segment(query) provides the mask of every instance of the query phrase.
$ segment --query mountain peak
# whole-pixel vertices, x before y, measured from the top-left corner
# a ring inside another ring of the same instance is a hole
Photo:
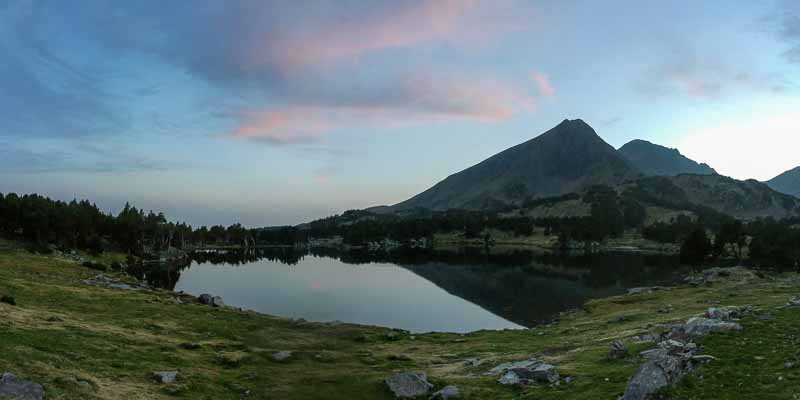
[[[474,166],[452,175],[426,191],[391,208],[398,210],[420,207],[435,210],[443,210],[451,208],[478,209],[501,205],[511,205],[520,204],[528,198],[546,197],[578,191],[590,186],[600,184],[612,186],[640,175],[627,162],[586,123],[579,119],[571,120],[567,119],[548,131],[526,142],[499,153]]]
[[[618,151],[626,160],[638,168],[647,175],[672,176],[683,174],[714,175],[718,173],[715,170],[706,164],[697,162],[682,155],[678,149],[665,147],[645,140],[635,139],[621,147]]]
[[[766,182],[766,184],[775,190],[787,194],[797,197],[800,197],[800,167],[796,167],[781,174]]]

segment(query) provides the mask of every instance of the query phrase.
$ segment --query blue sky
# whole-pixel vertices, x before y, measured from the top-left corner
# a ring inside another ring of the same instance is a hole
[[[293,2],[261,0],[111,1],[6,0],[0,8],[0,192],[35,192],[62,199],[90,198],[109,211],[118,211],[126,200],[195,225],[240,222],[250,226],[292,224],[350,209],[400,202],[451,174],[506,148],[536,136],[566,118],[582,118],[616,148],[635,137],[670,146],[735,178],[768,179],[800,163],[800,17],[800,4],[790,1],[617,1],[413,0],[402,1],[306,0]]]

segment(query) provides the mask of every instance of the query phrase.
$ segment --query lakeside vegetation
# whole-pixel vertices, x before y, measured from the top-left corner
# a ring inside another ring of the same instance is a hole
[[[391,399],[381,380],[398,371],[426,371],[437,388],[451,384],[459,386],[465,399],[564,399],[616,398],[623,391],[630,376],[642,361],[637,353],[654,345],[634,342],[632,337],[663,325],[701,314],[709,305],[736,306],[752,305],[757,311],[771,311],[775,320],[763,321],[747,315],[741,322],[745,331],[714,334],[699,343],[719,361],[707,364],[674,390],[676,398],[711,399],[734,399],[740,394],[770,393],[769,398],[792,399],[800,382],[799,369],[784,369],[784,363],[797,356],[794,332],[800,331],[800,308],[774,310],[800,291],[800,277],[797,273],[742,274],[711,284],[592,300],[580,310],[563,314],[557,322],[529,330],[483,331],[465,335],[438,333],[415,335],[385,328],[291,320],[227,308],[212,308],[198,304],[195,299],[167,291],[151,290],[128,291],[87,285],[84,281],[98,273],[59,257],[32,254],[9,241],[0,246],[0,293],[14,298],[16,305],[0,303],[3,318],[0,324],[0,365],[16,374],[42,383],[50,399],[148,399],[193,398],[238,399],[244,397],[259,399]],[[500,362],[532,358],[542,359],[556,365],[561,375],[575,378],[569,385],[515,388],[498,385],[495,377],[481,374]],[[617,338],[628,343],[632,355],[617,361],[607,357],[609,343]],[[156,384],[151,378],[152,371],[179,370],[179,380],[172,384]],[[278,362],[271,356],[278,351],[292,351],[292,357]],[[465,366],[465,360],[472,358],[484,360],[479,366]],[[135,284],[131,277],[109,273],[112,278]],[[741,362],[756,363],[743,374]],[[656,312],[669,304],[671,313]]]

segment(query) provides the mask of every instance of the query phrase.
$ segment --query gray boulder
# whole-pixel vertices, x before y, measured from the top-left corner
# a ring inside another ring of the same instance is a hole
[[[617,359],[624,358],[628,355],[628,349],[622,341],[618,340],[614,340],[611,344],[609,350],[609,358],[613,359]]]
[[[401,373],[389,377],[384,380],[390,391],[394,394],[396,398],[413,398],[421,396],[427,396],[433,388],[433,385],[427,381],[427,375],[424,373]]]
[[[460,399],[460,393],[459,389],[455,386],[447,386],[441,390],[434,393],[431,399],[441,400]]]
[[[0,398],[4,399],[9,398],[13,400],[41,400],[44,396],[44,391],[42,386],[33,382],[17,378],[16,376],[10,373],[3,373],[0,377]]]
[[[630,380],[624,394],[619,400],[644,400],[661,388],[671,384],[675,382],[681,378],[685,369],[684,361],[677,357],[669,356],[662,356],[648,361],[639,368]]]
[[[198,297],[198,301],[202,304],[207,305],[211,305],[212,303],[212,296],[209,294],[202,294]]]
[[[156,372],[153,372],[153,378],[156,382],[165,384],[169,384],[174,383],[177,379],[178,375],[178,371],[160,371]]]
[[[542,361],[533,359],[515,362],[511,362],[500,364],[488,371],[487,375],[496,375],[514,369],[527,368],[531,368],[543,363]]]
[[[742,326],[738,323],[722,321],[722,320],[697,317],[689,319],[683,328],[686,334],[690,336],[702,336],[713,332],[734,331],[742,330]]]
[[[534,366],[526,368],[517,368],[506,371],[499,379],[498,382],[504,385],[528,385],[538,383],[556,383],[559,379],[559,375],[554,366],[546,363],[541,363]]]
[[[210,305],[214,307],[224,307],[225,304],[223,300],[220,296],[214,296],[211,300],[211,301]]]
[[[284,361],[292,357],[293,353],[292,351],[278,351],[280,352],[276,352],[271,355],[271,358],[276,361]]]

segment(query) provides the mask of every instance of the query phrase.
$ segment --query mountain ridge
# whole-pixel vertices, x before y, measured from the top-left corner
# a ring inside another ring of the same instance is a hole
[[[797,167],[784,172],[777,176],[763,183],[766,184],[776,191],[797,197],[800,197],[800,167]]]
[[[645,174],[651,176],[676,176],[682,174],[717,175],[717,172],[707,164],[694,161],[685,156],[677,149],[667,147],[641,139],[636,139],[627,143],[618,149],[619,153],[627,160]]]
[[[529,198],[553,196],[573,192],[596,184],[615,185],[642,175],[632,166],[610,145],[603,140],[590,126],[580,119],[571,120],[566,119],[555,127],[534,138],[496,154],[477,164],[451,175],[425,191],[405,201],[389,207],[388,211],[398,211],[419,208],[442,210],[453,208],[478,209],[495,206],[519,204]]]

